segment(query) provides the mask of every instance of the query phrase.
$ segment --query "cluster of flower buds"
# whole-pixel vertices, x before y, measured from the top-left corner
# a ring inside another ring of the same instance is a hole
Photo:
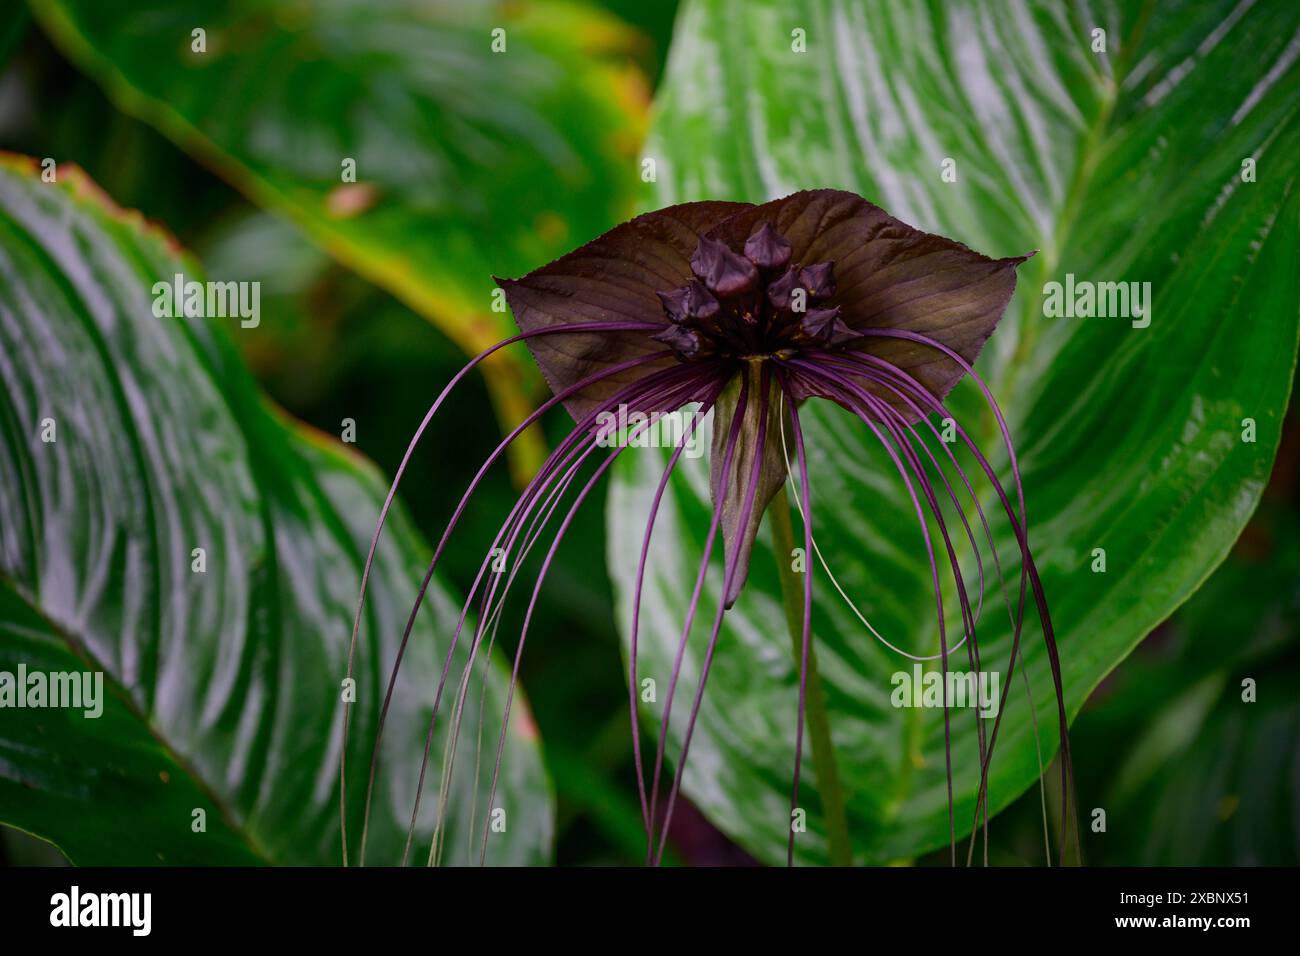
[[[832,261],[802,266],[791,262],[791,244],[768,222],[764,222],[747,238],[741,255],[719,240],[702,236],[689,264],[695,277],[683,287],[658,294],[671,325],[652,337],[670,346],[679,358],[690,361],[708,357],[760,358],[806,347],[837,347],[860,336],[840,320],[840,307],[829,303],[836,290]]]

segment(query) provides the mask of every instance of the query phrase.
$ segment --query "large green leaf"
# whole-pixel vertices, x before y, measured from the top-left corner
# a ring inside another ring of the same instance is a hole
[[[223,322],[240,331],[236,320],[154,317],[153,283],[202,276],[163,234],[108,206],[78,171],[60,168],[58,183],[44,183],[32,163],[9,158],[0,167],[0,657],[2,671],[102,671],[108,700],[100,719],[70,710],[0,709],[0,820],[51,840],[77,863],[340,862],[338,770],[343,712],[341,696],[360,570],[386,486],[371,466],[334,441],[298,428],[267,406],[237,358]],[[390,864],[400,859],[434,687],[459,606],[437,586],[412,638],[387,728],[367,859]],[[357,695],[348,750],[350,833],[354,861],[370,748],[387,671],[428,554],[402,510],[395,510],[377,558],[356,666]],[[491,841],[490,861],[539,862],[549,857],[551,798],[525,708],[513,722],[496,806],[506,809],[507,831]],[[447,860],[459,861],[475,808],[482,828],[487,780],[462,758],[450,788]],[[484,735],[494,746],[505,678],[497,667],[488,683]],[[477,696],[471,693],[464,739],[476,738]],[[436,799],[426,799],[418,833],[428,838]],[[207,832],[192,832],[192,810],[206,810]],[[442,744],[435,748],[429,787],[437,787]],[[205,549],[205,570],[195,573],[195,548]]]
[[[913,225],[961,240],[991,256],[1041,252],[1021,269],[1020,289],[979,364],[1009,419],[1026,486],[1031,536],[1060,641],[1067,710],[1073,715],[1097,683],[1220,562],[1256,505],[1275,452],[1296,358],[1300,134],[1300,7],[1282,3],[1121,3],[1085,10],[1054,2],[977,3],[693,0],[683,9],[648,151],[660,160],[656,205],[703,198],[759,201],[805,187],[851,188]],[[817,569],[814,626],[858,862],[888,862],[948,843],[941,711],[890,707],[890,675],[911,665],[871,639]],[[770,552],[753,558],[757,570],[728,622],[692,747],[684,789],[718,825],[764,859],[783,859],[793,752],[796,681]],[[899,480],[862,427],[838,410],[808,408],[814,535],[841,583],[881,634],[915,652],[938,650],[925,554]],[[642,672],[664,683],[707,521],[707,484],[696,466],[673,482],[655,537],[642,618]],[[1119,318],[1045,318],[1043,286],[1068,274],[1087,280],[1151,282],[1154,304],[1149,328]],[[611,566],[620,584],[625,620],[648,502],[661,462],[623,469],[611,501]],[[1017,677],[998,743],[990,787],[995,811],[1028,787],[1040,772],[1029,708]],[[953,721],[954,786],[958,832],[970,830],[978,765],[973,721],[962,714]],[[1025,651],[1045,761],[1056,747],[1053,698],[1042,641],[1033,629]],[[1010,627],[997,594],[989,592],[978,636],[985,661],[1007,662]],[[951,399],[990,455],[998,450],[997,434],[968,382]],[[817,821],[798,845],[805,860],[826,858]],[[686,657],[688,688],[698,674],[703,642],[696,637]],[[1005,561],[1015,555],[1005,524],[996,529]],[[685,713],[674,717],[670,753],[680,744]],[[1105,30],[1106,53],[1093,53],[1094,27]],[[1091,571],[1095,548],[1106,551],[1106,572]],[[956,182],[941,177],[944,159],[956,160]],[[1242,441],[1246,418],[1254,420],[1255,442]],[[1254,182],[1241,178],[1245,159],[1254,160]],[[1007,484],[1006,455],[993,458]]]
[[[429,317],[471,355],[513,332],[506,310],[493,310],[491,275],[520,275],[609,227],[630,212],[646,101],[639,77],[609,56],[635,42],[634,34],[606,13],[565,4],[329,0],[311,4],[282,0],[147,0],[123,6],[90,0],[32,0],[38,18],[65,52],[94,75],[122,108],[143,118],[207,162],[257,202],[286,213],[337,257]],[[500,412],[516,420],[529,408],[524,383],[536,382],[532,368],[500,353],[484,365]],[[342,183],[342,162],[355,160],[356,183]],[[206,52],[194,53],[191,34],[205,29]],[[492,50],[496,29],[504,30],[504,52]]]

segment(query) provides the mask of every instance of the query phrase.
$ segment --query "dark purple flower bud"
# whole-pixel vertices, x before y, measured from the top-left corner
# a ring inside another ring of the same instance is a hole
[[[730,298],[751,290],[758,279],[758,270],[751,261],[735,253],[723,243],[703,236],[691,260],[691,269],[711,291],[724,298]]]
[[[814,301],[821,301],[835,294],[835,284],[832,262],[823,262],[805,267],[800,271],[799,284],[807,290],[810,298]]]
[[[699,333],[681,324],[675,324],[669,326],[662,331],[651,336],[653,340],[667,344],[681,359],[690,360],[699,356],[701,349],[702,341]]]
[[[792,267],[767,286],[767,297],[772,306],[778,310],[786,310],[790,308],[792,292],[799,284],[798,270]]]
[[[837,346],[857,338],[861,338],[861,334],[848,327],[840,318],[840,306],[829,308],[811,308],[803,317],[800,323],[800,329],[808,337],[828,345]]]
[[[705,321],[715,318],[719,312],[719,302],[698,279],[693,279],[686,286],[666,292],[656,292],[670,321],[676,324],[698,320]]]
[[[686,302],[690,287],[686,286],[668,291],[656,291],[656,295],[660,300],[667,318],[674,324],[682,322],[687,313],[687,306]]]
[[[770,223],[765,222],[745,241],[744,252],[745,256],[758,267],[764,269],[781,269],[788,263],[791,257],[792,248],[789,242],[777,232]]]
[[[704,284],[697,280],[693,280],[687,285],[686,314],[689,318],[699,320],[709,320],[714,318],[718,315],[720,307],[717,300]]]

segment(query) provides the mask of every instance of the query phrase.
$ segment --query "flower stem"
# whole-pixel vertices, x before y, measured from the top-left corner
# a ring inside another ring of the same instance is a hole
[[[826,709],[825,696],[817,667],[815,651],[810,642],[808,660],[807,689],[805,713],[812,754],[812,761],[822,804],[823,818],[832,866],[852,866],[852,855],[843,792],[841,788]],[[780,578],[783,602],[797,670],[802,657],[804,585],[802,574],[793,569],[791,557],[795,546],[787,491],[783,484],[768,508],[773,536],[775,560]],[[805,563],[812,557],[805,554]]]

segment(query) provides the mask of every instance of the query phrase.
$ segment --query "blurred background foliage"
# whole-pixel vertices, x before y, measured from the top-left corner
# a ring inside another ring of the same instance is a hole
[[[1293,687],[1300,674],[1300,438],[1293,409],[1263,503],[1229,557],[1192,600],[1161,626],[1097,689],[1074,724],[1072,736],[1082,809],[1107,808],[1107,833],[1084,835],[1087,861],[1107,865],[1293,863],[1300,855],[1300,695],[1239,707],[1241,679],[1269,674],[1271,686]],[[331,257],[285,220],[253,203],[201,159],[114,104],[97,83],[72,64],[20,4],[9,4],[0,18],[0,149],[79,164],[117,202],[167,226],[215,278],[262,281],[262,324],[232,337],[261,384],[289,413],[335,436],[344,417],[357,420],[357,447],[391,475],[432,396],[464,363],[464,353],[444,326],[429,323],[398,296]],[[631,761],[624,671],[605,561],[602,500],[581,513],[549,578],[522,673],[557,794],[556,861],[563,865],[640,863],[644,844]],[[470,475],[500,439],[485,411],[492,399],[481,377],[456,392],[413,461],[403,496],[425,538],[434,537]],[[677,5],[671,1],[605,0],[603,13],[624,23],[634,39],[615,55],[652,90],[663,72]],[[516,490],[508,472],[496,469],[445,564],[449,580],[464,592]],[[1006,865],[1042,861],[1042,826],[1038,791],[1032,788],[993,823],[992,861]],[[690,807],[673,824],[672,861],[684,864],[744,864],[751,859]],[[7,863],[56,862],[58,852],[8,830],[0,852]],[[500,633],[515,633],[522,608],[514,601]],[[551,445],[567,425],[557,417],[546,423]],[[629,183],[638,172],[635,148],[625,158]],[[591,237],[566,231],[565,248]],[[917,862],[946,865],[946,851]],[[594,218],[579,231],[598,232]]]

